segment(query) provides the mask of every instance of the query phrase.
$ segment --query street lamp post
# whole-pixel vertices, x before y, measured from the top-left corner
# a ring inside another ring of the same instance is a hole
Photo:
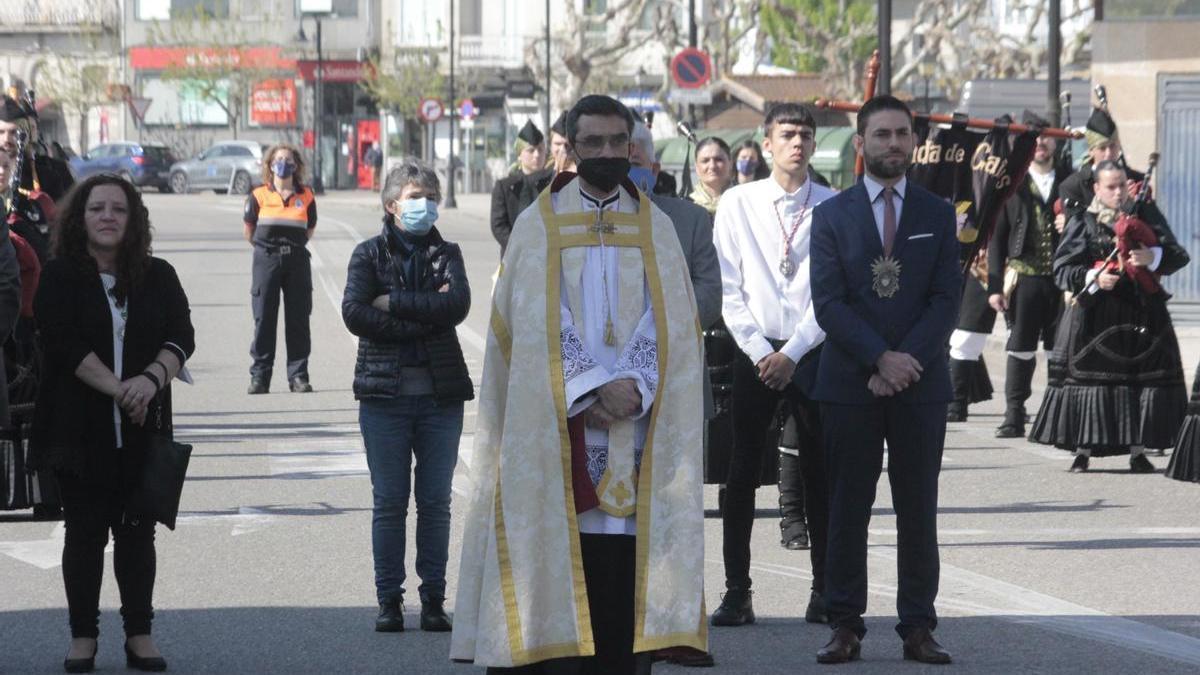
[[[447,107],[449,122],[449,157],[447,171],[447,191],[444,204],[445,208],[450,209],[457,208],[455,192],[455,154],[454,150],[455,134],[455,94],[455,31],[454,0],[449,0],[449,99]]]
[[[301,18],[301,24],[297,39],[303,42],[308,41],[303,29],[303,17],[310,17],[314,19],[315,25],[316,66],[314,74],[313,101],[313,124],[314,173],[311,187],[316,194],[324,194],[323,186],[321,144],[321,128],[323,81],[322,18],[333,14],[313,13],[302,13]]]

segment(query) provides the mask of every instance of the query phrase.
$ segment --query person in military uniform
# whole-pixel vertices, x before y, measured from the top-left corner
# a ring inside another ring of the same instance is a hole
[[[496,182],[493,190],[490,221],[492,232],[501,249],[501,259],[506,249],[509,237],[518,215],[534,202],[543,189],[549,184],[555,172],[550,168],[545,168],[546,152],[543,134],[530,120],[520,130],[514,146],[518,159],[508,176]]]
[[[248,196],[244,209],[245,238],[253,247],[252,288],[252,306],[255,328],[250,353],[253,360],[248,394],[264,394],[268,392],[275,358],[277,321],[281,291],[283,298],[289,387],[292,392],[306,393],[313,391],[309,381],[308,362],[311,346],[309,318],[312,310],[312,278],[310,258],[306,245],[313,235],[317,221],[316,203],[311,189],[302,182],[304,166],[299,149],[280,143],[264,154],[263,183]]]
[[[1057,140],[1045,135],[1039,135],[1027,176],[1013,197],[1008,200],[998,216],[988,251],[988,302],[995,311],[1005,313],[1010,332],[1006,348],[1008,356],[1005,383],[1006,410],[1004,419],[994,435],[999,438],[1018,438],[1024,436],[1026,415],[1025,402],[1032,394],[1032,379],[1036,366],[1036,352],[1039,339],[1047,353],[1053,348],[1058,319],[1062,312],[1062,293],[1054,281],[1052,263],[1062,230],[1061,218],[1056,224],[1054,205],[1058,198],[1063,172],[1056,170]],[[1027,111],[1023,123],[1034,127],[1049,128],[1049,122]]]
[[[1145,175],[1128,167],[1125,162],[1116,124],[1108,112],[1100,108],[1095,108],[1086,123],[1085,134],[1088,150],[1088,156],[1081,168],[1063,181],[1060,188],[1063,216],[1067,220],[1082,213],[1092,204],[1094,197],[1095,167],[1103,161],[1112,161],[1125,171],[1130,183],[1141,182]]]

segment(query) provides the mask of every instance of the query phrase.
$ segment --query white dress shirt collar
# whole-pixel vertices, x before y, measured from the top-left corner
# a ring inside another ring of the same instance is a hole
[[[804,196],[806,192],[811,190],[813,184],[810,178],[806,176],[804,181],[794,192],[788,193],[779,183],[773,174],[765,179],[757,182],[762,184],[766,195],[772,202],[777,202],[783,199],[795,200]]]
[[[869,175],[864,173],[863,182],[868,194],[869,202],[873,203],[878,199],[879,195],[883,190],[884,186]],[[893,187],[894,193],[903,201],[905,197],[907,184],[907,176],[902,176],[900,180]]]

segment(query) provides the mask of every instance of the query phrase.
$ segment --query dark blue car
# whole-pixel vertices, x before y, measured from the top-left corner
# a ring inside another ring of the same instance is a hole
[[[103,172],[117,174],[139,187],[156,187],[161,192],[170,192],[169,175],[169,168],[176,160],[168,147],[156,145],[148,145],[129,142],[116,142],[98,146],[84,154],[70,159],[69,163],[77,178],[81,179],[90,175]]]

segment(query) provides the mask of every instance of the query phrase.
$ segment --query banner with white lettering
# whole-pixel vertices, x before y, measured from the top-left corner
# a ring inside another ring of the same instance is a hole
[[[913,125],[916,133],[913,162],[908,174],[908,179],[954,204],[958,222],[958,233],[964,265],[969,264],[986,245],[994,222],[1002,205],[1023,179],[1032,160],[1036,134],[1031,132],[1018,135],[1009,134],[1007,119],[997,120],[997,126],[986,133],[968,130],[963,120],[947,127],[930,127],[928,119],[918,117]]]

